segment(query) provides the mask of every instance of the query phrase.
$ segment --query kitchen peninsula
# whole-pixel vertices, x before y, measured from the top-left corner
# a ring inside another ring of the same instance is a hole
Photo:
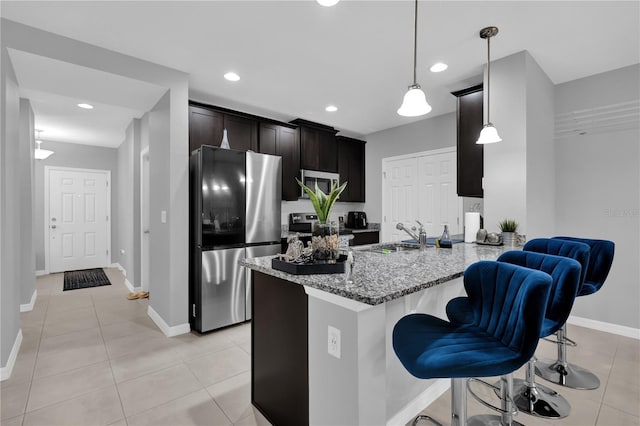
[[[412,312],[424,312],[443,317],[446,304],[451,298],[463,295],[462,275],[467,266],[479,260],[495,260],[506,248],[468,244],[456,244],[450,249],[428,247],[424,250],[406,249],[383,253],[376,246],[354,251],[353,283],[346,284],[343,274],[311,275],[293,275],[270,268],[272,256],[242,260],[241,264],[251,269],[253,277],[252,364],[252,403],[274,424],[368,425],[404,424],[448,388],[448,380],[419,380],[407,373],[395,356],[391,338],[393,327],[402,316]]]

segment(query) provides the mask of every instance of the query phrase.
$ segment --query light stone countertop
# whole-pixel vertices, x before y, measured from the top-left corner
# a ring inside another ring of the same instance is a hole
[[[374,245],[354,250],[354,264],[353,283],[347,285],[343,274],[295,275],[272,269],[271,264],[272,256],[243,259],[240,264],[254,270],[286,280],[371,305],[377,305],[460,277],[469,265],[480,260],[495,260],[502,252],[514,249],[521,249],[502,246],[480,246],[474,243],[454,244],[452,249],[437,248],[430,246],[423,251],[417,250],[400,251],[387,254],[378,253],[370,250],[380,245]]]

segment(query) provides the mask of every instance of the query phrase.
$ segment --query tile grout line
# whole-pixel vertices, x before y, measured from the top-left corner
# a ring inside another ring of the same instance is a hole
[[[109,364],[109,368],[113,382],[118,398],[124,421],[128,426],[128,422],[126,418],[126,414],[116,379],[113,371],[112,362],[104,337],[103,333],[102,324],[99,319],[96,310],[95,301],[92,294],[91,297],[92,304],[96,318],[98,322],[98,326],[100,331],[100,336],[102,340],[104,347],[105,352],[107,355],[107,360]],[[104,267],[103,270],[104,273]]]
[[[29,387],[27,397],[23,410],[21,425],[24,425],[27,413],[27,407],[28,407],[34,380],[35,380],[35,373],[38,363],[38,359],[40,355],[40,348],[44,333],[44,327],[48,313],[49,306],[51,294],[48,294],[47,297],[49,299],[46,306],[44,316],[40,330],[40,334],[36,350],[36,355],[32,370],[30,379],[29,383]]]

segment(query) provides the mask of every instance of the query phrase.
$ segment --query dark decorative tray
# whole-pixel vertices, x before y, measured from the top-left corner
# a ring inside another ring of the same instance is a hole
[[[475,243],[479,245],[497,246],[499,246],[503,245],[503,242],[492,243],[487,241],[480,241],[476,240]]]
[[[327,274],[336,274],[345,272],[345,262],[348,256],[344,255],[340,255],[336,262],[337,263],[316,263],[300,264],[281,260],[277,258],[272,258],[272,268],[281,271],[296,275]]]

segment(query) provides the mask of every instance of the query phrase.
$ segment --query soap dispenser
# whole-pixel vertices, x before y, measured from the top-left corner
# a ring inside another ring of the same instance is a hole
[[[448,228],[448,225],[444,224],[444,230],[441,237],[439,241],[439,247],[444,248],[451,248],[452,244]]]

